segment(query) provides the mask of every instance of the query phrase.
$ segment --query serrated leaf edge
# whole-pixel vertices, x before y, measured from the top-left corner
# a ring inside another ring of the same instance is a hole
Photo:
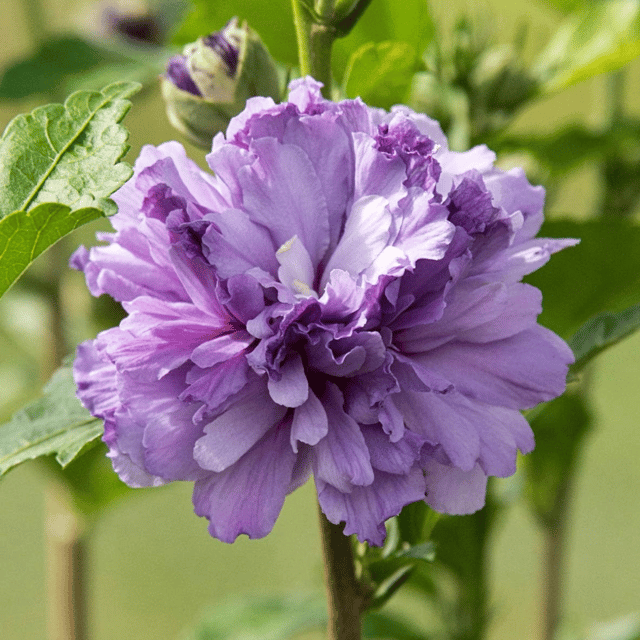
[[[66,114],[70,114],[69,105],[72,100],[83,94],[89,98],[92,96],[102,95],[104,98],[97,107],[93,109],[77,131],[72,139],[57,153],[49,168],[27,197],[20,210],[26,210],[42,187],[44,183],[58,165],[61,158],[77,140],[93,119],[98,112],[110,102],[119,99],[126,101],[126,99],[138,91],[142,86],[138,83],[114,83],[109,85],[99,92],[85,91],[77,91],[70,95],[65,101],[63,105]],[[43,126],[43,128],[47,141],[53,151],[55,147],[50,139],[47,126]],[[118,87],[122,87],[123,91],[119,94]],[[123,118],[130,105],[130,103],[123,115]],[[128,91],[125,87],[129,86]]]

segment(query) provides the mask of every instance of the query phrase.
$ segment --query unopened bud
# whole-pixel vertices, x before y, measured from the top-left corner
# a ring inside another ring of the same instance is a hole
[[[193,142],[206,148],[210,147],[214,135],[227,127],[229,120],[243,110],[247,99],[255,95],[268,96],[280,100],[280,83],[275,63],[257,34],[244,23],[240,26],[234,17],[223,29],[186,46],[182,55],[171,58],[166,73],[162,78],[162,91],[170,122]]]
[[[502,112],[506,114],[512,113],[531,97],[536,88],[534,80],[522,64],[518,50],[510,45],[493,46],[482,52],[478,59],[471,81],[489,112]]]

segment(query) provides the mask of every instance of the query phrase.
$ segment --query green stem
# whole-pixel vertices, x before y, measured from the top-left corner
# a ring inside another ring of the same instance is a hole
[[[343,533],[343,527],[329,522],[320,509],[319,511],[322,542],[325,567],[325,572],[328,606],[328,625],[327,636],[328,640],[361,640],[361,617],[365,607],[365,596],[362,588],[356,577],[351,539]]]
[[[331,18],[333,14],[334,8],[334,0],[316,0],[315,7],[316,12],[322,19],[327,20]]]
[[[322,92],[325,97],[330,98],[332,87],[331,60],[331,48],[336,36],[335,28],[329,26],[314,23],[312,16],[301,0],[292,0],[293,12],[297,38],[299,59],[301,75],[310,75],[324,84]]]
[[[610,73],[606,76],[607,86],[607,112],[606,116],[608,127],[610,130],[623,120],[625,108],[625,69]]]
[[[629,162],[620,151],[619,144],[605,155],[601,167],[601,173],[603,184],[603,190],[600,208],[602,215],[624,217],[632,213],[637,203],[638,190],[635,186],[637,182],[637,172],[631,169]],[[625,116],[625,70],[621,69],[606,76],[607,88],[606,111],[604,124],[608,131],[615,134],[616,130],[624,124]]]

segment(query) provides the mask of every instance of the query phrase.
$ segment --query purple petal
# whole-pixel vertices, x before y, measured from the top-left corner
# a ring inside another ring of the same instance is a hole
[[[427,353],[412,356],[418,363],[450,380],[458,390],[469,397],[491,404],[517,409],[530,408],[541,402],[550,400],[564,391],[568,366],[574,359],[571,351],[564,341],[546,328],[537,325],[532,328],[506,339],[484,344],[452,342]]]
[[[388,244],[390,236],[391,213],[384,198],[377,196],[367,196],[362,198],[352,206],[343,234],[324,271],[320,287],[321,291],[327,283],[333,269],[339,269],[345,271],[353,276],[357,276],[370,266]]]
[[[304,366],[301,359],[298,355],[294,355],[286,360],[279,369],[279,379],[270,377],[268,381],[268,389],[272,400],[279,405],[286,407],[298,407],[305,403],[309,396],[309,385],[306,376]]]
[[[202,369],[198,367],[192,367],[187,375],[186,381],[188,385],[179,397],[184,402],[199,401],[205,404],[194,414],[194,420],[199,420],[209,416],[231,397],[242,389],[248,384],[250,368],[243,354],[240,354],[212,368]]]
[[[464,515],[472,513],[482,508],[485,504],[487,477],[478,464],[469,471],[463,471],[455,467],[444,465],[431,458],[425,463],[426,485],[426,502],[436,511],[453,515]]]
[[[316,476],[319,503],[323,512],[329,521],[335,524],[345,522],[344,534],[349,535],[355,533],[361,542],[366,541],[373,545],[382,546],[386,533],[384,523],[386,519],[399,514],[403,506],[425,498],[425,480],[421,469],[413,468],[408,475],[395,475],[378,471],[371,485],[353,487],[350,493],[343,493],[330,484],[326,484]]]
[[[408,474],[420,456],[420,452],[424,439],[409,431],[405,431],[404,437],[396,442],[392,442],[387,434],[379,426],[362,426],[361,429],[370,453],[371,463],[374,469],[394,474]]]
[[[284,244],[296,234],[309,253],[314,266],[318,265],[329,244],[329,222],[327,205],[322,188],[314,169],[306,154],[296,146],[281,144],[270,137],[253,141],[251,150],[257,154],[258,160],[250,167],[241,168],[238,178],[244,193],[244,208],[252,220],[268,228],[278,247]]]
[[[196,441],[193,450],[193,457],[202,468],[217,472],[221,472],[233,465],[271,429],[279,423],[286,414],[286,409],[272,402],[266,391],[258,386],[252,395],[244,397],[203,428],[204,435]]]
[[[371,466],[369,452],[359,426],[353,419],[344,412],[342,395],[337,387],[331,383],[327,383],[326,392],[322,399],[328,420],[329,428],[327,435],[314,447],[314,473],[316,477],[335,487],[340,491],[347,492],[351,491],[354,485],[368,485],[372,483],[374,478],[373,470]]]
[[[309,395],[307,400],[295,410],[291,430],[291,445],[294,452],[298,453],[298,442],[302,442],[310,445],[315,445],[323,438],[327,435],[329,426],[328,421],[327,414],[321,402],[313,392],[309,389]]]
[[[222,472],[213,474],[207,479],[196,482],[193,495],[195,514],[209,518],[209,531],[211,535],[225,542],[231,543],[242,533],[253,539],[264,537],[271,531],[284,502],[292,477],[296,456],[291,449],[289,441],[289,431],[284,425],[273,429],[237,462]]]

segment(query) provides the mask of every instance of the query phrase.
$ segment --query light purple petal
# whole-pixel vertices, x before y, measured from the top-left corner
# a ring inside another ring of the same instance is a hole
[[[272,400],[276,403],[285,407],[298,407],[305,403],[309,395],[309,385],[307,380],[304,366],[301,359],[298,355],[294,355],[285,361],[280,368],[279,373],[279,379],[270,377],[268,381],[268,389]]]
[[[244,208],[252,220],[267,227],[278,247],[288,241],[293,235],[297,235],[308,251],[314,266],[318,265],[329,244],[329,225],[327,205],[322,188],[314,169],[306,154],[296,146],[281,144],[271,137],[253,141],[252,150],[259,157],[253,165],[241,169],[238,178],[244,193]]]
[[[350,492],[354,485],[368,485],[372,483],[374,478],[373,470],[371,466],[369,452],[359,426],[353,419],[344,412],[342,395],[337,387],[331,383],[327,383],[327,389],[322,399],[328,419],[329,429],[327,434],[314,448],[314,475],[343,492]]]
[[[357,276],[370,266],[388,244],[390,236],[391,213],[384,198],[377,196],[367,196],[362,198],[352,206],[343,234],[325,269],[320,286],[322,291],[327,283],[333,269],[339,269],[348,273],[353,276]]]
[[[244,534],[253,539],[266,536],[271,530],[279,514],[291,482],[296,456],[291,449],[289,441],[289,431],[284,425],[271,430],[262,440],[233,465],[221,473],[212,474],[209,478],[195,482],[193,501],[196,514],[210,519],[209,531],[212,536],[229,543],[234,541],[239,535]]]
[[[425,490],[425,480],[421,469],[413,468],[408,475],[396,475],[377,471],[372,485],[353,487],[350,493],[343,493],[333,486],[325,483],[316,476],[319,503],[323,512],[329,521],[335,524],[345,521],[344,535],[355,534],[361,542],[366,541],[374,545],[382,545],[386,534],[384,523],[386,519],[399,514],[404,506],[424,498]]]
[[[483,507],[485,503],[487,477],[478,464],[469,471],[463,471],[455,467],[444,465],[431,458],[425,463],[426,483],[426,502],[436,511],[453,515],[464,515],[474,513]]]
[[[329,426],[327,414],[321,402],[313,392],[309,389],[309,395],[306,401],[301,405],[295,409],[291,431],[291,445],[294,452],[298,453],[298,441],[310,445],[315,445],[323,438],[327,435]]]
[[[437,321],[411,327],[396,333],[396,340],[404,353],[425,352],[454,340],[476,343],[486,343],[510,337],[534,326],[538,315],[541,311],[541,295],[538,289],[522,283],[504,284],[500,282],[488,282],[480,277],[468,279],[458,284],[451,292],[441,317]]]
[[[193,457],[202,468],[217,472],[223,471],[235,463],[271,429],[275,427],[286,414],[286,409],[272,402],[266,391],[258,386],[255,393],[240,400],[204,427],[204,436],[197,440],[193,449]]]
[[[515,409],[531,408],[540,402],[549,400],[564,392],[568,367],[573,361],[573,355],[567,344],[546,328],[537,326],[504,340],[483,344],[452,342],[427,353],[413,356],[418,363],[450,380],[456,389],[469,397],[488,403]]]

